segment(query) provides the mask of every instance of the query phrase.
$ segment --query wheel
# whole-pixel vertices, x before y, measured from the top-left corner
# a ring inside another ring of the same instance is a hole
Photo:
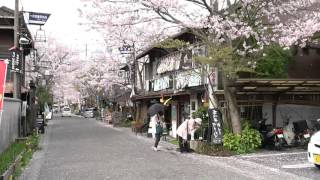
[[[319,169],[320,169],[320,165],[316,164],[313,164]]]
[[[281,150],[283,145],[281,141],[281,139],[280,139],[275,136],[274,141],[274,146],[275,150],[281,151],[279,150]]]

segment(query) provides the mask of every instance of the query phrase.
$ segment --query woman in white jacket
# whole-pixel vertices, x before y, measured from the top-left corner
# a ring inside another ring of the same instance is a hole
[[[156,126],[159,125],[162,127],[163,127],[162,116],[163,118],[163,114],[164,113],[160,112],[151,117],[149,127],[151,127],[151,130],[152,136],[155,140],[155,144],[153,148],[153,150],[157,151],[157,147],[161,137],[162,132],[161,134],[157,134]]]
[[[180,152],[188,152],[189,150],[188,140],[191,140],[189,139],[188,139],[188,135],[190,135],[194,133],[196,129],[200,126],[202,121],[200,118],[195,118],[197,119],[186,119],[178,128],[176,132],[179,137],[179,144]]]

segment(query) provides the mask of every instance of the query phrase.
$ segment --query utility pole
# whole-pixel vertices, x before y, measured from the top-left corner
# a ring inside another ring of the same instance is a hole
[[[14,19],[14,47],[17,49],[19,49],[19,44],[18,40],[19,34],[19,0],[15,0],[15,4]],[[21,90],[20,79],[19,72],[17,72],[14,68],[13,81],[13,97],[19,99],[20,99],[20,94]],[[19,54],[19,61],[21,61],[21,58]],[[13,60],[12,63],[14,63]]]
[[[135,43],[134,41],[132,46],[133,50],[133,66],[132,64],[133,68],[132,67],[133,71],[133,88],[135,94],[136,92],[136,82],[137,84],[136,79],[136,68],[137,70],[136,65],[136,52],[135,47]]]

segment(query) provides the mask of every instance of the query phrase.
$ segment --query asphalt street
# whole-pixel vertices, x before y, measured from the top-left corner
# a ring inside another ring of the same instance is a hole
[[[316,168],[313,164],[309,163],[307,159],[307,150],[303,148],[287,148],[281,151],[262,151],[257,153],[246,155],[238,156],[237,158],[248,161],[260,164],[277,169],[280,171],[283,171],[295,174],[298,176],[300,176],[316,180],[320,178],[320,169]]]
[[[106,125],[93,119],[88,119],[77,117],[55,117],[53,120],[49,121],[46,133],[43,136],[40,143],[41,149],[34,154],[33,158],[22,174],[19,180],[57,180],[72,179],[79,180],[83,179],[102,180],[112,179],[116,180],[125,179],[135,180],[170,179],[187,179],[198,180],[214,179],[221,180],[274,179],[306,179],[311,178],[315,179],[315,176],[307,176],[303,173],[298,173],[278,167],[260,162],[258,154],[251,157],[242,156],[226,157],[212,157],[200,155],[194,153],[184,154],[177,152],[174,146],[162,141],[158,152],[152,151],[153,140],[142,136],[137,136],[129,130],[125,128],[113,128]]]

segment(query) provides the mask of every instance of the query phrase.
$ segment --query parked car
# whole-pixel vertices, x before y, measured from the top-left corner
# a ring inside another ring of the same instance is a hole
[[[312,135],[312,136],[308,145],[308,161],[312,163],[318,168],[320,169],[320,131],[319,131]]]
[[[94,108],[88,108],[84,110],[83,116],[86,118],[93,118],[94,116]]]
[[[56,104],[54,104],[52,108],[53,113],[58,113],[59,111],[59,106]]]
[[[70,116],[68,117],[72,116],[71,109],[68,107],[64,107],[62,111],[62,117],[63,117]]]

